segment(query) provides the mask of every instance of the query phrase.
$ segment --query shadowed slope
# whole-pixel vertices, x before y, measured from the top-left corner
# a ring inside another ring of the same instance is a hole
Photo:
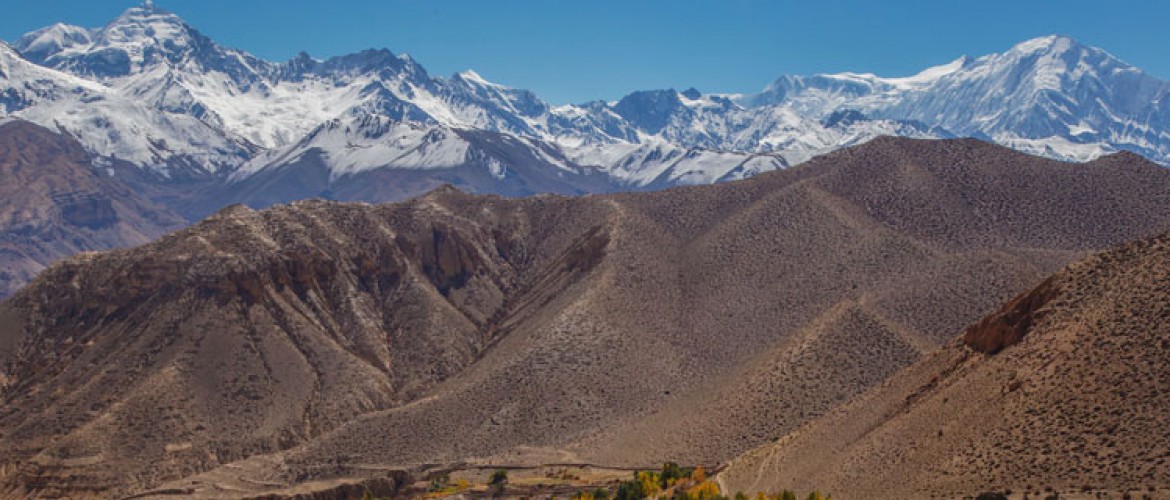
[[[1015,293],[1090,250],[1170,227],[1170,173],[1133,155],[1118,155],[1080,166],[1039,159],[980,142],[883,139],[788,170],[733,183],[652,193],[508,200],[441,190],[411,202],[379,206],[311,202],[256,213],[237,207],[141,249],[79,258],[55,268],[0,309],[17,320],[0,331],[9,380],[0,445],[13,452],[5,481],[16,489],[97,485],[128,493],[166,483],[208,496],[228,495],[217,483],[252,492],[308,481],[381,474],[386,468],[470,460],[515,462],[586,461],[617,465],[723,461],[787,432],[879,383]],[[171,407],[163,417],[146,409]]]
[[[27,486],[65,492],[74,487],[99,493],[113,485],[135,487],[253,454],[286,448],[364,412],[399,405],[471,363],[497,336],[512,300],[540,300],[547,291],[523,285],[534,276],[567,286],[601,257],[606,239],[604,226],[578,226],[604,217],[589,217],[585,203],[572,204],[577,218],[562,225],[550,222],[566,211],[555,202],[531,201],[536,218],[496,198],[476,199],[461,207],[462,193],[441,191],[407,204],[377,207],[306,202],[261,213],[234,206],[191,228],[136,249],[76,258],[45,273],[25,292],[0,307],[4,315],[17,319],[0,327],[0,337],[20,347],[4,353],[9,380],[0,419],[10,457],[26,457]],[[72,467],[86,472],[71,478],[54,472]],[[473,222],[455,214],[455,208],[479,216]],[[549,230],[527,230],[534,222]],[[556,238],[567,230],[574,238]]]
[[[37,272],[56,261],[83,251],[102,250],[145,243],[167,231],[181,227],[185,222],[182,218],[148,201],[106,176],[105,172],[90,165],[89,156],[74,139],[24,121],[14,120],[0,124],[0,298],[7,297],[29,281]]]

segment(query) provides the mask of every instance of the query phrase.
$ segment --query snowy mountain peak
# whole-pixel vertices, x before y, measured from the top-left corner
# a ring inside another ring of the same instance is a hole
[[[108,44],[131,43],[145,39],[149,39],[159,43],[170,41],[177,43],[184,43],[192,36],[193,29],[189,26],[177,15],[164,9],[146,5],[130,8],[103,28],[99,33],[98,43],[103,42]]]
[[[413,61],[403,60],[386,48],[380,49],[369,49],[356,53],[331,58],[325,61],[323,70],[329,73],[337,74],[342,73],[349,75],[390,74],[395,74],[404,70],[414,68]]]
[[[568,172],[577,166],[601,173],[614,183],[651,187],[730,180],[804,161],[812,156],[886,135],[932,138],[972,135],[1032,153],[1068,160],[1084,160],[1125,148],[1170,164],[1170,83],[1150,77],[1106,52],[1058,35],[1027,40],[1005,51],[976,58],[964,56],[908,76],[891,78],[863,72],[780,77],[757,95],[735,95],[671,89],[635,91],[616,101],[552,107],[532,92],[494,83],[472,70],[435,78],[409,56],[378,48],[321,60],[303,52],[286,62],[274,63],[214,43],[174,14],[148,3],[130,9],[101,29],[56,25],[28,34],[13,45],[19,55],[0,44],[0,113],[60,127],[87,139],[86,146],[98,156],[128,161],[166,175],[182,164],[236,180],[311,157],[335,176],[382,168],[465,167],[480,160],[494,176],[517,171],[499,155],[475,159],[468,144],[520,145],[512,152]]]
[[[177,62],[181,55],[203,41],[201,36],[176,15],[160,8],[143,6],[130,8],[96,34],[91,52],[95,49],[122,55],[128,59],[127,73],[137,73],[147,66],[166,61]]]
[[[481,86],[487,86],[498,87],[498,85],[487,80],[475,71],[470,69],[468,69],[456,74],[453,78],[458,78],[470,83]]]
[[[1003,54],[994,54],[980,58],[979,62],[993,62],[1000,65],[1016,65],[1046,68],[1050,71],[1075,72],[1074,78],[1095,74],[1118,71],[1139,71],[1105,50],[1083,44],[1072,38],[1060,35],[1051,35],[1026,41],[1016,45]]]
[[[17,40],[13,44],[14,48],[20,52],[29,60],[40,63],[50,56],[70,48],[80,46],[89,46],[92,42],[92,31],[82,27],[58,23],[48,27],[28,33]]]
[[[80,76],[104,81],[148,73],[159,67],[177,68],[196,73],[218,71],[226,74],[237,83],[255,82],[257,73],[266,71],[269,64],[241,51],[222,48],[190,26],[176,14],[151,4],[145,4],[127,10],[104,27],[91,30],[74,26],[57,25],[27,34],[18,41],[16,48],[29,59],[39,64]]]
[[[1012,54],[1017,54],[1022,55],[1043,52],[1063,52],[1073,49],[1083,49],[1087,47],[1070,37],[1062,35],[1049,35],[1035,38],[1021,42],[1012,47],[1008,52]]]

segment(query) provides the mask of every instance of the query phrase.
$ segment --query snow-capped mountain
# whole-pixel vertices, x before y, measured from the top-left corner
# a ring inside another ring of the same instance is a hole
[[[163,113],[115,90],[94,82],[33,64],[0,41],[0,114],[23,119],[56,130],[62,130],[77,138],[89,151],[97,153],[107,161],[126,161],[166,176],[199,172],[212,172],[233,169],[253,154],[248,148],[216,129],[187,114]]]
[[[423,124],[388,116],[361,112],[325,123],[294,144],[265,151],[233,173],[218,192],[215,206],[238,203],[262,206],[314,197],[347,200],[381,201],[403,199],[450,183],[465,191],[520,196],[544,193],[584,194],[618,189],[611,177],[594,168],[579,166],[564,156],[560,149],[543,141],[521,136],[485,131]]]
[[[822,117],[843,109],[857,110],[876,118],[914,121],[943,128],[957,135],[980,137],[1031,153],[1069,160],[1087,160],[1115,150],[1131,150],[1164,164],[1170,162],[1170,83],[1153,77],[1098,48],[1088,47],[1068,37],[1049,36],[1022,42],[1006,52],[977,58],[963,57],[907,78],[883,78],[868,74],[851,73],[780,78],[761,93],[744,99],[754,107],[789,106],[806,116]]]
[[[596,169],[615,179],[613,184],[633,188],[718,181],[777,168],[855,141],[857,133],[866,139],[896,129],[889,123],[875,121],[872,134],[855,125],[847,132],[824,127],[816,120],[778,110],[749,110],[732,101],[732,97],[669,90],[636,93],[618,102],[553,107],[529,91],[493,84],[471,70],[445,78],[432,77],[410,57],[376,49],[320,61],[304,53],[285,63],[266,62],[242,51],[219,46],[174,14],[156,7],[133,7],[106,26],[93,30],[60,24],[25,35],[14,46],[33,62],[100,84],[111,92],[150,106],[166,116],[186,116],[215,129],[228,141],[266,151],[239,164],[233,179],[258,170],[256,162],[292,155],[310,134],[332,121],[357,116],[385,117],[419,126],[497,132],[546,143],[581,167]],[[382,145],[394,151],[380,158],[381,167],[405,168],[395,158],[409,154],[415,146],[399,141]],[[106,157],[113,152],[95,146],[94,153]]]
[[[1029,152],[1064,159],[1084,160],[1121,149],[1136,151],[1164,164],[1170,163],[1170,84],[1147,75],[1103,51],[1060,36],[1027,40],[1004,53],[956,60],[909,77],[889,78],[853,73],[781,77],[757,95],[705,94],[694,89],[637,91],[617,101],[552,106],[530,91],[495,84],[470,70],[446,78],[432,76],[412,58],[382,49],[319,60],[303,53],[286,62],[272,62],[215,43],[171,12],[148,5],[132,8],[104,27],[91,29],[59,24],[30,33],[0,52],[0,113],[63,129],[78,137],[95,156],[126,161],[170,177],[176,168],[198,171],[238,190],[253,177],[289,176],[310,167],[326,184],[387,169],[439,177],[457,169],[479,169],[471,188],[492,191],[489,178],[506,185],[509,173],[548,170],[547,181],[494,190],[512,193],[537,188],[565,192],[599,189],[642,189],[733,180],[801,162],[812,156],[886,135],[932,138],[973,135]]]

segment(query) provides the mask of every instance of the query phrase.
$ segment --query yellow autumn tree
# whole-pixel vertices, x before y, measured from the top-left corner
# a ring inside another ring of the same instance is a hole
[[[712,500],[720,496],[720,490],[717,484],[711,481],[702,481],[686,491],[687,495],[690,499],[697,500]]]
[[[662,489],[659,483],[659,474],[649,471],[638,472],[636,477],[642,487],[643,494],[647,497],[654,497],[661,493]]]
[[[691,474],[690,478],[694,483],[699,484],[704,482],[708,478],[702,466],[700,465],[694,468]]]

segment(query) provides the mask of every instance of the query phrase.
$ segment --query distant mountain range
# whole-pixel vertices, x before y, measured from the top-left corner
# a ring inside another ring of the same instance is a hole
[[[145,5],[130,9],[103,28],[91,29],[59,24],[29,33],[8,45],[0,44],[0,112],[74,135],[93,156],[95,168],[117,170],[137,183],[170,192],[160,198],[183,198],[180,211],[195,219],[233,201],[258,206],[310,197],[376,201],[400,199],[449,182],[469,191],[515,195],[543,192],[578,193],[647,189],[735,180],[800,163],[815,155],[887,135],[923,138],[975,137],[1055,159],[1082,161],[1120,150],[1136,152],[1164,165],[1170,162],[1170,85],[1100,50],[1057,35],[1030,40],[999,54],[959,59],[903,79],[851,73],[781,77],[758,94],[706,94],[694,89],[636,91],[617,101],[552,106],[530,91],[493,84],[470,70],[445,78],[432,76],[412,58],[377,49],[320,61],[304,53],[279,64],[219,45],[170,12]]]

